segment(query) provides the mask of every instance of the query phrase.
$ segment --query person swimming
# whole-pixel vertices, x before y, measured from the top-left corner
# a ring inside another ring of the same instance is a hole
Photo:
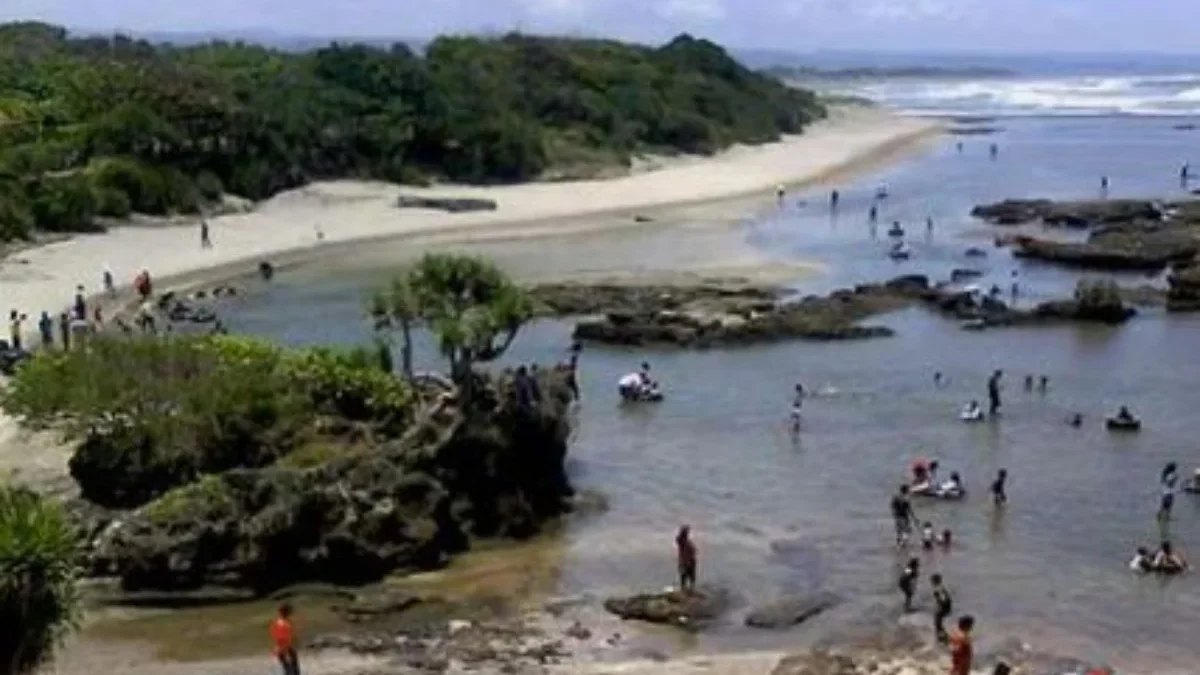
[[[1170,541],[1163,541],[1158,552],[1155,555],[1152,564],[1153,571],[1163,574],[1176,574],[1184,572],[1188,569],[1188,564],[1184,558],[1179,553],[1174,550]]]
[[[1133,558],[1129,564],[1129,569],[1134,572],[1142,574],[1148,573],[1153,571],[1153,559],[1149,551],[1146,547],[1138,547]]]

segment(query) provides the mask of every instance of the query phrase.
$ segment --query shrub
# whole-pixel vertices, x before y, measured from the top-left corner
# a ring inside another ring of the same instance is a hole
[[[0,624],[5,628],[0,633],[0,657],[4,673],[18,675],[35,671],[51,657],[53,650],[78,619],[79,605],[76,585],[78,544],[73,531],[60,507],[27,490],[0,485]]]

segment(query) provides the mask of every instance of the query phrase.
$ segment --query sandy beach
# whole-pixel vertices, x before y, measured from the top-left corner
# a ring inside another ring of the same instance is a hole
[[[937,131],[936,123],[865,109],[836,109],[830,119],[812,127],[808,133],[766,146],[734,148],[714,158],[665,159],[658,169],[611,180],[490,187],[442,186],[423,190],[376,183],[343,181],[317,184],[279,195],[249,212],[210,220],[214,247],[201,250],[196,222],[164,226],[119,227],[101,235],[80,237],[19,252],[0,263],[0,280],[4,309],[19,309],[35,320],[42,310],[62,311],[80,283],[91,293],[98,290],[104,269],[111,270],[119,285],[128,285],[139,270],[146,269],[160,282],[203,274],[207,279],[244,273],[248,261],[270,259],[275,265],[329,256],[344,256],[380,240],[435,234],[452,241],[546,236],[597,227],[613,227],[614,222],[577,222],[580,217],[626,212],[625,226],[636,226],[633,215],[644,210],[706,202],[758,194],[770,198],[776,185],[803,186],[863,169],[912,149]],[[499,206],[495,211],[460,214],[394,208],[395,197],[400,193],[494,199]]]

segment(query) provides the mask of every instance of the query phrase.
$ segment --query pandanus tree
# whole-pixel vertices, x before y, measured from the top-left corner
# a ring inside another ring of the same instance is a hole
[[[398,330],[401,334],[405,373],[411,375],[412,328],[418,321],[427,326],[437,342],[440,352],[449,362],[452,377],[469,396],[474,365],[493,361],[503,355],[515,339],[520,329],[532,317],[532,303],[528,295],[494,264],[480,257],[451,254],[427,254],[413,267],[394,279],[389,287],[376,294],[371,304],[371,312],[380,328]]]

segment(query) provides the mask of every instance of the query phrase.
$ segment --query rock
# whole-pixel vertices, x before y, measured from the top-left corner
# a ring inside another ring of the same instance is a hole
[[[730,594],[723,589],[715,588],[700,588],[690,592],[673,590],[622,597],[615,597],[605,600],[604,606],[607,611],[624,619],[694,628],[718,618],[730,607]]]
[[[983,275],[982,271],[971,269],[957,268],[951,271],[950,280],[955,283],[971,279],[977,278]]]
[[[1039,222],[1049,225],[1083,228],[1115,223],[1127,223],[1139,221],[1161,221],[1166,214],[1154,201],[1127,199],[1058,202],[1046,199],[1011,199],[995,203],[977,206],[972,209],[971,215],[996,225],[1014,225]]]
[[[1192,258],[1200,249],[1194,240],[1181,234],[1166,232],[1137,236],[1115,233],[1094,235],[1087,243],[1068,243],[1045,240],[1024,236],[1015,238],[1013,255],[1017,257],[1044,260],[1083,268],[1109,270],[1156,270],[1165,268],[1170,262]]]
[[[398,589],[384,589],[380,592],[376,592],[355,596],[349,604],[333,606],[333,611],[346,620],[352,622],[359,622],[383,616],[398,614],[407,610],[423,602],[423,598],[414,594]]]
[[[1186,265],[1173,270],[1168,276],[1169,288],[1166,307],[1169,312],[1188,312],[1200,310],[1200,265]]]
[[[494,200],[487,199],[467,198],[425,197],[409,195],[402,195],[397,198],[396,204],[397,208],[405,208],[439,210],[451,213],[460,213],[478,211],[495,211],[498,207]]]
[[[585,641],[591,639],[592,635],[592,631],[583,626],[579,621],[575,621],[565,632],[566,635],[580,641]]]
[[[126,590],[190,590],[213,584],[248,588],[261,595],[296,583],[319,581],[352,586],[375,581],[396,570],[438,568],[475,538],[528,537],[540,532],[542,524],[565,513],[573,492],[565,474],[570,395],[562,372],[541,371],[542,403],[533,409],[518,409],[510,382],[502,378],[481,383],[479,393],[496,401],[495,408],[477,412],[469,425],[455,410],[440,416],[419,415],[424,421],[400,440],[336,458],[314,468],[298,469],[277,465],[228,471],[168,493],[125,517],[121,526],[98,538],[93,551],[94,567],[113,570]]]
[[[983,258],[987,256],[987,252],[981,248],[975,247],[969,247],[964,251],[964,255],[969,258]]]
[[[752,610],[745,619],[745,624],[750,627],[768,629],[782,629],[797,625],[837,605],[840,599],[832,593],[820,592],[816,593],[784,598]]]

